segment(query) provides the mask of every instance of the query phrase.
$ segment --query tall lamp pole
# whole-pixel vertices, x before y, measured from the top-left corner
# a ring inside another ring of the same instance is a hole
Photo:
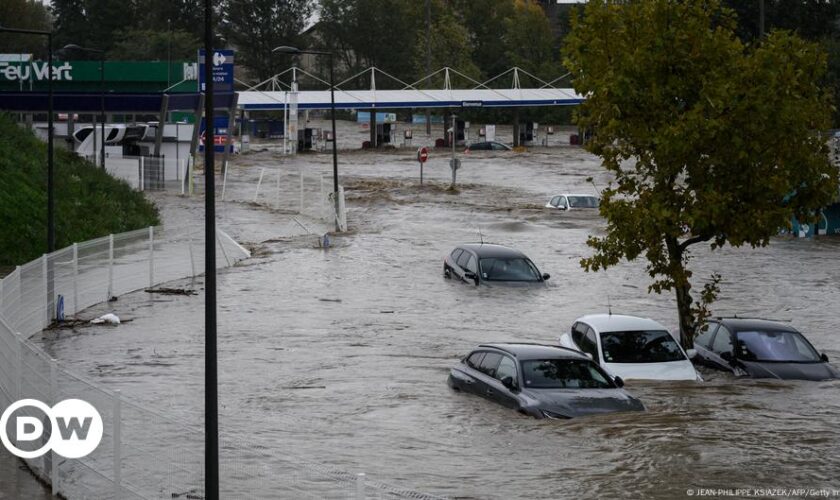
[[[53,73],[52,69],[53,63],[52,38],[52,32],[48,31],[7,28],[0,26],[0,32],[37,35],[46,36],[48,41],[48,142],[47,189],[47,252],[51,254],[55,249],[54,204],[54,165],[53,160],[54,156],[53,143],[54,127],[53,116],[54,112],[53,103]]]
[[[212,15],[214,4],[213,0],[204,0],[204,73],[205,159],[205,395],[205,499],[210,500],[219,500],[219,453],[218,430],[218,376],[217,353],[217,317],[215,204],[214,125],[214,90],[212,57],[214,52],[214,35]]]
[[[74,44],[68,44],[61,50],[74,50],[99,54],[100,58],[99,72],[100,74],[100,127],[101,134],[100,147],[100,165],[103,170],[105,166],[105,96],[104,73],[105,51],[100,49],[84,47]]]
[[[309,54],[318,55],[325,55],[329,57],[330,76],[329,85],[330,83],[331,113],[332,141],[333,167],[333,180],[334,187],[333,194],[335,206],[335,224],[336,232],[340,232],[341,228],[339,218],[339,189],[338,174],[337,151],[336,118],[335,114],[336,110],[334,94],[334,57],[332,52],[311,50],[302,50],[294,47],[286,46],[280,46],[273,49],[272,52],[293,55]]]

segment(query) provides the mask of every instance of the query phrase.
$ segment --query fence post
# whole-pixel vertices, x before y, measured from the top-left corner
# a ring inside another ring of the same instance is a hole
[[[121,394],[120,390],[115,390],[113,398],[113,440],[113,473],[114,499],[122,498],[121,491],[121,430]]]
[[[22,385],[24,367],[23,360],[23,338],[21,332],[15,332],[17,365],[16,378],[17,400],[24,399]]]
[[[191,231],[189,234],[189,241],[188,245],[190,261],[191,271],[191,277],[194,279],[196,275],[195,264],[194,260],[193,247],[193,236]]]
[[[57,495],[59,491],[58,456],[52,449],[49,453],[50,455],[50,470],[44,473],[49,473],[53,496]],[[54,406],[58,401],[59,397],[57,383],[57,360],[54,358],[50,358],[50,404]],[[51,432],[54,433],[58,432],[58,429],[52,429]]]
[[[276,205],[275,207],[278,211],[280,209],[281,193],[280,194],[281,180],[281,172],[279,169],[278,172],[276,186]]]
[[[148,229],[149,231],[149,286],[150,288],[154,286],[154,227],[150,225]]]
[[[260,174],[253,201],[255,203],[257,202],[261,185],[265,171],[263,167],[260,172]]]
[[[79,308],[78,295],[78,243],[73,243],[73,300],[74,306],[73,311],[74,317],[78,312]]]
[[[114,281],[113,278],[114,256],[114,235],[110,233],[109,238],[109,254],[108,277],[108,289],[107,294],[106,301],[108,301],[114,296],[113,289],[113,285]]]
[[[299,195],[300,199],[300,206],[299,213],[303,215],[304,209],[304,174],[302,166],[300,169],[300,176],[299,183],[300,191]]]
[[[216,235],[216,241],[218,244],[225,259],[225,261],[228,267],[231,266],[231,263],[223,244],[220,238],[219,232],[217,232]]]
[[[365,473],[358,473],[356,479],[356,491],[355,500],[365,500]]]
[[[140,157],[139,162],[140,184],[140,191],[145,191],[145,157],[141,156]]]
[[[48,277],[48,258],[47,254],[43,254],[41,259],[42,261],[42,269],[44,293],[46,315],[45,320],[44,327],[49,326],[51,318],[50,303]]]

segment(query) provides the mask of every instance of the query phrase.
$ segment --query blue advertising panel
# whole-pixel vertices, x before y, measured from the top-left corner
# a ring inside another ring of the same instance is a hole
[[[233,92],[234,84],[234,51],[230,49],[217,49],[213,51],[211,60],[212,68],[212,75],[214,87],[214,93],[225,92]],[[198,72],[199,92],[205,92],[205,74],[204,70],[205,58],[204,49],[199,49],[198,54]]]
[[[214,145],[214,151],[222,154],[225,150],[225,143],[227,138],[228,126],[228,116],[215,116],[213,121]],[[206,122],[202,116],[200,123],[200,130],[198,150],[202,152],[204,151],[206,136]],[[231,137],[231,143],[228,145],[231,153],[236,153],[236,148],[233,137]]]

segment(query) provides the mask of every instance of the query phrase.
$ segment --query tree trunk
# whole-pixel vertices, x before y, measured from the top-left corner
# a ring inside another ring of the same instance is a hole
[[[674,284],[674,289],[677,301],[680,333],[680,342],[684,349],[688,349],[693,348],[693,340],[695,335],[696,329],[693,315],[691,311],[692,299],[690,293],[691,285],[686,276],[686,271],[683,263],[682,254],[678,241],[674,238],[666,238],[666,244],[669,255],[669,267]]]

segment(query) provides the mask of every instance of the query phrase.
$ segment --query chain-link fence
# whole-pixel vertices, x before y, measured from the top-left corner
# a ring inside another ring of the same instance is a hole
[[[66,459],[52,452],[25,461],[35,474],[52,485],[52,491],[69,499],[99,499],[204,498],[204,434],[200,422],[187,422],[137,403],[115,391],[73,373],[26,338],[42,330],[64,312],[70,315],[117,295],[201,273],[204,268],[203,235],[200,229],[183,230],[155,227],[110,236],[76,244],[19,267],[0,281],[0,409],[22,399],[36,399],[51,406],[65,399],[81,399],[95,406],[103,420],[103,439],[92,453],[80,459]],[[399,498],[434,499],[438,497],[396,487],[369,478],[364,474],[354,474],[292,457],[287,451],[244,440],[240,433],[223,430],[220,441],[220,469],[222,498],[272,498],[384,499]],[[220,230],[217,243],[217,267],[227,267],[249,256],[248,252]],[[22,442],[13,434],[13,444],[22,449],[40,447],[49,441],[48,433],[35,443]],[[45,415],[32,407],[20,409],[16,416],[29,416],[44,421]]]

